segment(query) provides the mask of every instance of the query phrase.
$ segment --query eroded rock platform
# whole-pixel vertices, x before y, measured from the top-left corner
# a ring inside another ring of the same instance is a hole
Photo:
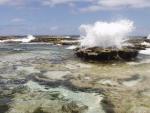
[[[124,49],[117,49],[109,48],[105,49],[97,47],[92,47],[94,48],[80,48],[76,49],[76,53],[75,54],[79,57],[86,59],[97,60],[133,60],[138,54],[138,50],[134,49],[122,48]]]

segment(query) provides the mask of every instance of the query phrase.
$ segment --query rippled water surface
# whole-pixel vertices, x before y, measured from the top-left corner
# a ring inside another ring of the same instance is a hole
[[[1,113],[7,112],[10,113],[102,113],[107,112],[107,105],[102,104],[102,99],[106,96],[111,97],[110,100],[116,104],[115,102],[120,100],[114,99],[115,97],[121,98],[121,96],[131,96],[131,100],[136,96],[132,97],[132,96],[140,93],[142,100],[139,100],[143,103],[147,102],[147,103],[144,107],[139,104],[130,106],[125,104],[127,100],[125,97],[123,101],[120,105],[128,107],[120,110],[126,109],[129,107],[133,108],[128,111],[131,112],[140,107],[145,110],[149,109],[148,103],[150,92],[149,82],[150,66],[150,57],[146,55],[139,55],[137,61],[127,62],[102,62],[90,62],[84,61],[76,57],[73,50],[67,49],[66,50],[67,46],[56,46],[48,44],[0,44],[0,109]],[[126,95],[126,93],[131,89],[132,91],[132,95]],[[132,101],[136,104],[135,100]]]

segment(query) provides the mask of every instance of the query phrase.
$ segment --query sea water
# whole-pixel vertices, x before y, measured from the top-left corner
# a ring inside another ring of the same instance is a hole
[[[0,47],[0,95],[0,108],[2,112],[17,113],[18,112],[24,113],[28,112],[31,113],[39,107],[42,107],[42,109],[46,110],[50,107],[53,111],[53,113],[59,113],[58,109],[60,110],[62,104],[72,101],[75,101],[83,104],[84,105],[88,106],[88,110],[84,113],[100,113],[105,112],[101,102],[103,98],[103,94],[102,94],[93,88],[95,87],[107,85],[108,87],[108,83],[103,81],[109,81],[109,86],[122,87],[127,87],[133,88],[136,86],[140,86],[141,82],[145,80],[145,77],[148,77],[150,73],[149,69],[150,67],[150,56],[142,54],[139,55],[137,61],[127,62],[112,62],[108,63],[94,62],[87,62],[83,61],[75,56],[73,50],[67,49],[66,50],[67,46],[57,46],[45,44],[35,43],[37,44],[20,44],[12,43],[10,44],[1,44]],[[141,77],[132,80],[124,79],[125,78],[129,78],[133,75],[138,75]],[[57,93],[61,96],[55,99],[50,96],[54,93]],[[86,91],[85,87],[90,87]],[[3,109],[6,105],[8,109]],[[63,75],[61,77],[60,71]],[[133,85],[127,85],[131,84]]]

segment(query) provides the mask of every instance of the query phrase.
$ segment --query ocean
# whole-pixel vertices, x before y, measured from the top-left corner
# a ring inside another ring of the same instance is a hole
[[[143,52],[139,54],[136,60],[132,61],[112,61],[108,62],[92,61],[86,61],[81,59],[76,56],[70,46],[56,45],[45,43],[0,43],[0,113],[111,113],[115,112],[122,113],[133,113],[136,109],[137,113],[142,113],[138,111],[144,111],[148,113],[149,109],[150,101],[150,89],[149,85],[150,79],[150,58],[149,53],[143,54]]]

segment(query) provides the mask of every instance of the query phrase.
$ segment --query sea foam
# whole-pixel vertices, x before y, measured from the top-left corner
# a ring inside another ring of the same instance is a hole
[[[145,50],[141,50],[140,49],[139,54],[150,55],[150,48],[146,48]]]
[[[149,47],[144,50],[140,50],[139,53],[140,54],[146,55],[150,55],[150,50],[149,46],[150,48],[150,43],[146,42],[144,42],[140,44],[145,46]],[[150,39],[150,33],[147,37],[147,39]]]
[[[129,33],[133,31],[134,27],[133,25],[133,21],[127,20],[119,20],[121,21],[109,22],[103,22],[99,21],[94,23],[93,25],[82,25],[80,26],[81,38],[81,46],[84,47],[99,47],[106,48],[110,47],[121,48],[124,41],[128,39],[128,37]]]
[[[14,41],[19,41],[23,43],[27,43],[30,42],[30,41],[35,39],[35,37],[31,35],[28,35],[27,37],[19,39],[14,39]]]
[[[150,33],[147,37],[147,39],[150,39]]]
[[[0,41],[0,42],[4,43],[5,42],[19,42],[26,43],[30,42],[30,41],[35,39],[35,37],[31,35],[27,35],[29,36],[22,38],[8,39]]]

